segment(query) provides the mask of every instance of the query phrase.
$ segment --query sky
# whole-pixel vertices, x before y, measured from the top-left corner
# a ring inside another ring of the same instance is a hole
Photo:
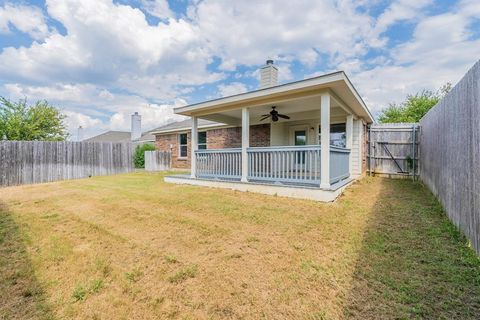
[[[26,98],[31,103],[45,99],[67,115],[66,124],[74,140],[79,125],[84,128],[84,136],[88,137],[109,130],[130,130],[130,116],[134,111],[142,114],[142,129],[147,130],[182,118],[172,113],[174,107],[257,89],[259,84],[259,69],[267,59],[273,59],[279,70],[279,83],[286,83],[340,70],[345,71],[374,115],[390,103],[399,103],[409,94],[425,89],[436,90],[447,82],[455,84],[480,57],[480,0],[440,1],[416,0],[383,1],[351,0],[322,1],[316,0],[180,0],[176,1],[156,0],[0,0],[0,96],[13,100]]]

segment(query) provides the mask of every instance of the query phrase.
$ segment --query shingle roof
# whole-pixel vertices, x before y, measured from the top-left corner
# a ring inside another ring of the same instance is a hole
[[[153,130],[149,130],[151,131],[144,132],[141,137],[133,141],[136,142],[150,142],[155,141],[155,136],[152,134]]]
[[[172,131],[186,129],[190,129],[192,125],[192,121],[191,119],[187,119],[185,120],[179,121],[167,124],[151,130],[152,133],[159,133],[168,131]],[[218,125],[219,126],[225,125],[224,124],[217,122],[202,119],[198,119],[198,126],[199,128],[203,127],[212,126]]]
[[[98,135],[84,140],[82,141],[91,142],[129,142],[131,138],[131,134],[130,132],[120,131],[108,131],[106,132]]]

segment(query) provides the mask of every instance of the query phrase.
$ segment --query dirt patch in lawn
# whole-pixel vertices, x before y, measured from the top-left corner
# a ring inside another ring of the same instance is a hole
[[[166,319],[170,318],[213,319],[279,319],[408,318],[412,317],[474,319],[480,315],[480,263],[458,232],[452,227],[431,195],[418,183],[380,179],[365,179],[349,188],[337,202],[328,204],[209,188],[164,184],[162,174],[133,174],[2,189],[1,234],[10,234],[0,245],[9,248],[10,257],[0,256],[0,296],[9,298],[0,302],[0,318],[111,319]],[[9,281],[16,264],[6,263],[14,257],[26,270],[17,284]],[[23,293],[29,287],[36,287],[34,297],[25,297]]]

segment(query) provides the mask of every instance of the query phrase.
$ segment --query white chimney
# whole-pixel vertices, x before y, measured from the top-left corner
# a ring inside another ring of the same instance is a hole
[[[273,65],[273,60],[267,60],[265,65],[260,69],[260,89],[272,87],[277,85],[278,77],[278,71],[277,67]]]
[[[131,117],[131,139],[132,141],[137,139],[141,137],[141,115],[138,114],[138,112],[135,112]]]
[[[80,126],[78,127],[77,136],[77,141],[83,141],[83,130],[82,126]]]

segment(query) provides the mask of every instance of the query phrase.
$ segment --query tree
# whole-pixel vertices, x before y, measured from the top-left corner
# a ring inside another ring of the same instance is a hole
[[[390,123],[407,122],[414,123],[419,122],[422,117],[446,95],[451,89],[451,84],[447,83],[438,90],[439,91],[433,92],[428,90],[424,90],[413,95],[408,95],[405,101],[400,104],[391,103],[388,107],[382,110],[378,118],[380,123]]]
[[[144,168],[145,166],[145,151],[153,151],[155,150],[155,146],[147,143],[148,144],[139,145],[136,147],[134,157],[134,162],[135,168]]]
[[[27,105],[27,99],[22,99],[17,102],[12,102],[4,97],[0,97],[0,139],[15,140],[27,140],[31,141],[35,140],[48,141],[62,141],[66,139],[68,135],[64,121],[66,117],[56,108],[48,104],[48,101],[38,101],[33,105]]]

